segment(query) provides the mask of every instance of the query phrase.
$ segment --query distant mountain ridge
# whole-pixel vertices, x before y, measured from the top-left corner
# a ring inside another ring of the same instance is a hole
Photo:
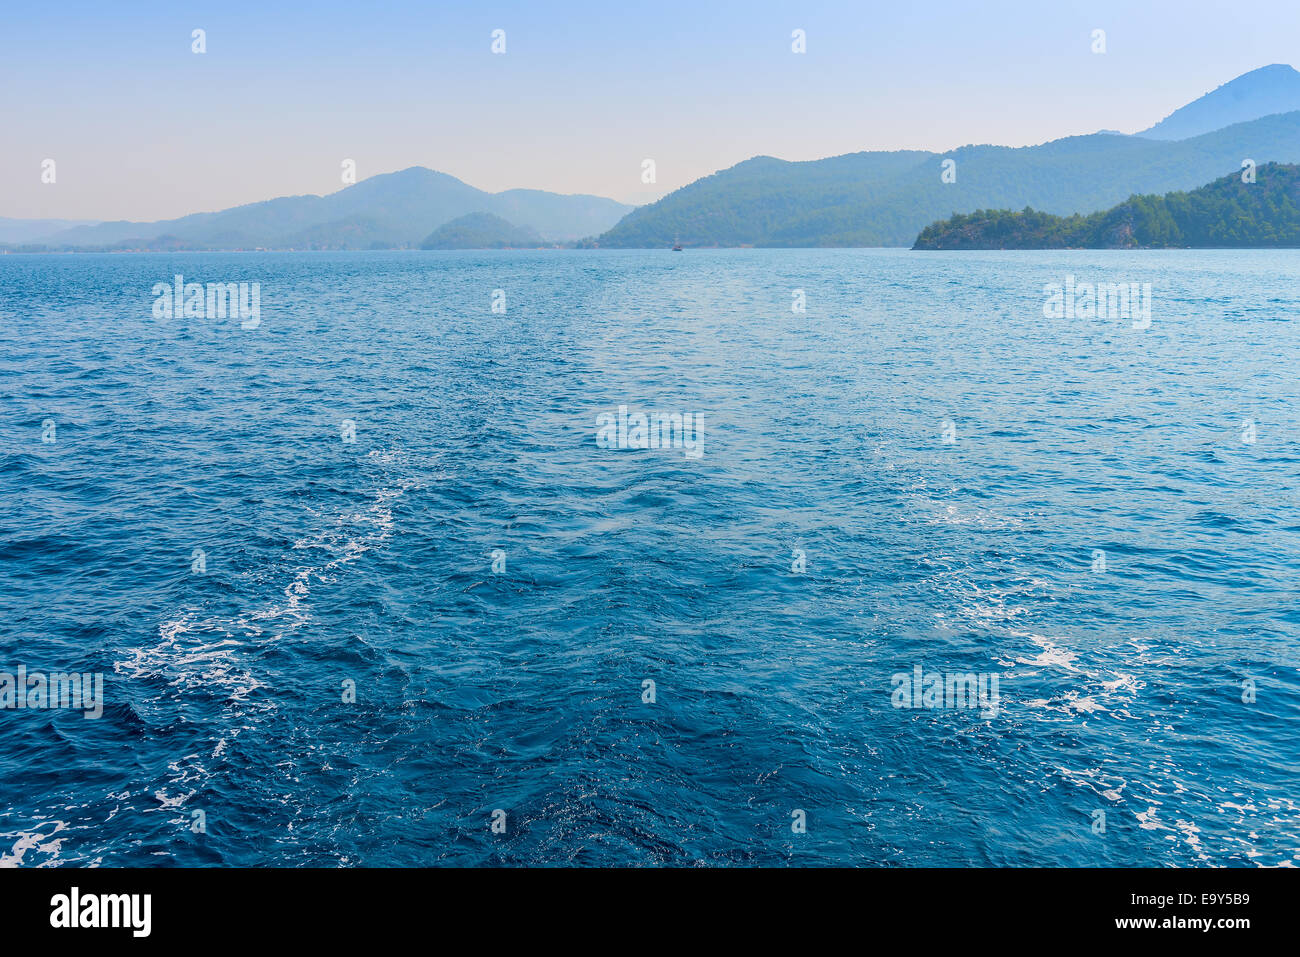
[[[1300,166],[1269,163],[1254,169],[1254,181],[1244,182],[1242,172],[1235,172],[1190,192],[1175,192],[1160,196],[1133,196],[1114,208],[1084,216],[1062,217],[1036,211],[980,210],[970,215],[959,215],[926,227],[918,237],[913,249],[932,250],[1175,248],[1300,248]]]
[[[591,195],[564,195],[535,190],[515,189],[493,194],[481,191],[447,174],[415,166],[403,171],[374,176],[326,196],[292,196],[153,223],[111,222],[63,230],[46,240],[52,245],[81,247],[128,246],[204,249],[351,249],[415,247],[437,226],[470,213],[493,213],[552,240],[571,240],[607,229],[634,207]]]
[[[1267,116],[1179,142],[1103,133],[1070,137],[1031,147],[967,146],[944,154],[913,151],[855,153],[828,159],[794,163],[761,156],[692,183],[654,204],[638,208],[593,242],[603,247],[662,247],[679,238],[686,246],[910,246],[922,227],[956,212],[1030,207],[1064,215],[1104,210],[1135,193],[1163,193],[1194,188],[1251,158],[1258,162],[1300,162],[1300,111]],[[954,160],[955,182],[941,182],[942,160]]]
[[[469,216],[497,217],[505,226],[486,220],[458,224],[434,242],[515,242],[536,233],[546,243],[578,241],[579,246],[663,247],[679,239],[685,246],[908,246],[926,225],[961,211],[1032,208],[1058,215],[1103,211],[1134,194],[1158,194],[1193,189],[1248,158],[1258,162],[1300,163],[1300,71],[1275,63],[1239,76],[1183,107],[1139,135],[1099,132],[1021,148],[971,144],[945,153],[909,150],[856,153],[798,163],[761,155],[687,185],[646,206],[634,207],[599,197],[517,189],[488,194],[446,174],[419,167],[373,177],[326,196],[291,196],[154,223],[119,222],[77,226],[44,237],[48,224],[19,223],[14,230],[56,248],[235,249],[335,249],[412,248],[437,235],[438,228]],[[940,180],[941,164],[950,162],[952,177]]]
[[[94,220],[34,219],[21,219],[0,217],[0,243],[20,244],[25,243],[41,242],[58,233],[75,227],[96,224]]]
[[[1181,140],[1270,115],[1300,110],[1300,72],[1285,64],[1272,64],[1239,76],[1177,110],[1155,125],[1135,135],[1153,139]]]

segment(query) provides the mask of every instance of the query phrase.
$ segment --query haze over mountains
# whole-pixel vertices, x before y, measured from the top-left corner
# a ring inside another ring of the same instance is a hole
[[[1094,133],[1022,148],[972,144],[943,153],[905,150],[855,153],[799,163],[759,156],[699,180],[651,204],[635,208],[606,198],[520,189],[488,194],[448,175],[419,167],[373,177],[326,196],[293,196],[154,223],[119,222],[72,226],[56,221],[0,221],[0,243],[42,243],[51,248],[268,249],[415,248],[428,241],[442,249],[571,242],[608,247],[707,246],[909,246],[926,225],[959,212],[1026,207],[1061,215],[1103,211],[1136,193],[1157,194],[1193,189],[1241,167],[1242,161],[1300,163],[1300,72],[1276,63],[1244,74],[1195,100],[1139,134]],[[941,162],[954,160],[955,182],[941,182]]]
[[[571,240],[607,229],[633,208],[606,198],[582,195],[568,196],[536,190],[515,189],[493,194],[481,191],[449,175],[414,166],[403,171],[371,177],[326,196],[293,196],[154,223],[112,222],[74,228],[56,234],[49,241],[51,245],[86,247],[126,245],[131,247],[205,249],[362,249],[418,246],[437,226],[470,213],[487,212],[534,230],[553,242]]]
[[[1300,74],[1289,67],[1269,67],[1246,74],[1177,111],[1157,126],[1164,135],[1179,128],[1196,129],[1223,116],[1246,120],[1182,140],[1110,133],[1070,137],[1031,147],[967,146],[944,153],[906,151],[857,153],[802,163],[759,156],[684,187],[655,204],[635,210],[597,241],[603,247],[658,247],[679,238],[683,245],[828,246],[911,245],[922,228],[953,213],[1024,207],[1065,215],[1107,209],[1135,193],[1159,194],[1198,187],[1241,166],[1242,160],[1300,162]],[[941,164],[946,158],[955,161],[954,182],[941,182]]]
[[[1268,115],[1300,110],[1300,72],[1285,64],[1273,64],[1244,74],[1177,110],[1160,122],[1136,135],[1148,138],[1168,140],[1181,140]]]
[[[597,240],[601,247],[651,247],[669,244],[678,236],[683,245],[756,246],[909,246],[923,227],[954,212],[1025,207],[1061,214],[1087,213],[1112,206],[1134,193],[1161,193],[1194,188],[1240,167],[1242,160],[1300,162],[1300,111],[1250,121],[1187,140],[1170,142],[1113,134],[1073,137],[1033,147],[968,146],[946,153],[861,153],[798,164],[761,156],[690,185],[651,206],[639,208]],[[956,182],[941,182],[942,160],[955,160]]]
[[[92,225],[97,221],[89,220],[38,219],[21,219],[0,217],[0,243],[36,243],[48,240],[59,233],[74,227],[85,225]]]

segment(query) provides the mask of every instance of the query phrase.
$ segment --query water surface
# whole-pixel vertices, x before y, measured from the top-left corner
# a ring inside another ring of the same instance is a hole
[[[598,251],[1,256],[0,273],[0,669],[103,672],[106,704],[100,721],[65,711],[0,711],[0,861],[6,864],[201,865],[1291,865],[1300,861],[1300,810],[1296,803],[1300,550],[1297,253],[1287,252],[912,253],[902,250]],[[196,282],[260,282],[262,325],[250,332],[231,319],[154,319],[152,286],[179,273]],[[703,454],[597,448],[596,415],[619,408],[702,415]],[[1078,281],[1152,282],[1152,321],[1044,319],[1043,286]],[[964,708],[894,708],[891,677],[918,667],[999,678],[997,715]]]

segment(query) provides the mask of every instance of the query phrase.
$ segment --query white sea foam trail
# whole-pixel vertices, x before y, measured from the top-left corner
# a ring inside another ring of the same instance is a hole
[[[205,616],[200,608],[185,609],[160,624],[157,644],[134,648],[114,665],[115,673],[126,679],[164,679],[181,703],[192,698],[201,704],[217,694],[222,700],[223,723],[211,731],[209,758],[191,754],[170,763],[166,775],[149,788],[161,810],[183,814],[183,806],[211,773],[208,763],[221,760],[238,735],[278,709],[271,694],[254,694],[272,687],[269,679],[250,668],[247,651],[252,647],[264,647],[314,624],[309,601],[314,585],[335,582],[344,571],[368,553],[383,546],[395,531],[395,504],[419,483],[413,479],[393,477],[405,457],[397,450],[371,450],[366,459],[382,472],[365,505],[339,513],[328,526],[293,543],[293,553],[313,555],[321,559],[293,569],[275,597],[252,609],[232,615]]]
[[[201,609],[188,609],[159,624],[159,640],[154,646],[133,648],[127,657],[115,663],[115,672],[127,678],[162,677],[181,693],[218,688],[228,700],[244,703],[255,690],[267,686],[242,663],[241,651],[253,642],[278,639],[313,622],[307,604],[313,584],[335,582],[338,573],[371,551],[384,545],[394,531],[394,504],[419,483],[409,478],[374,489],[366,506],[337,515],[331,526],[293,543],[294,552],[318,552],[324,560],[295,568],[278,592],[280,597],[237,615],[204,616]],[[386,470],[402,460],[399,452],[372,449],[367,458]]]

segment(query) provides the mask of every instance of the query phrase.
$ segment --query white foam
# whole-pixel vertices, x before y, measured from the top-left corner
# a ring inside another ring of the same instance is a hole
[[[188,609],[159,625],[159,641],[152,646],[135,648],[113,668],[127,678],[161,677],[182,696],[219,691],[226,701],[240,706],[236,711],[262,713],[276,710],[275,701],[267,696],[253,701],[249,696],[268,685],[248,667],[245,652],[250,643],[276,641],[312,623],[308,604],[313,583],[334,581],[339,571],[389,540],[395,525],[393,504],[418,484],[412,480],[376,488],[367,507],[340,515],[330,527],[294,543],[294,551],[320,551],[324,560],[298,567],[279,591],[282,598],[235,616],[203,616],[199,609]],[[211,773],[197,754],[169,763],[168,773],[152,792],[162,811],[176,811],[196,792],[200,782]],[[246,720],[216,732],[210,759],[220,759],[240,732],[254,725]],[[403,458],[397,450],[374,450],[366,458],[381,466],[390,466]]]
[[[0,834],[0,839],[15,839],[10,851],[0,855],[0,868],[15,868],[22,866],[28,853],[34,851],[50,859],[41,863],[47,866],[58,861],[61,853],[63,838],[55,838],[54,835],[66,830],[68,826],[66,822],[58,820],[49,820],[27,831],[13,832]]]

